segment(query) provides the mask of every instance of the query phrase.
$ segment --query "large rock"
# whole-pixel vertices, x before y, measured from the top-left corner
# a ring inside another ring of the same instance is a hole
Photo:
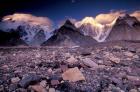
[[[116,63],[120,63],[120,59],[114,56],[112,56],[109,58],[112,62]]]
[[[20,79],[19,77],[13,77],[15,78],[11,78],[11,83],[17,83],[21,80]]]
[[[109,52],[104,52],[104,57],[110,60],[111,62],[116,63],[120,63],[120,58],[119,58],[111,53]]]
[[[47,85],[47,81],[46,80],[42,80],[40,83],[41,86],[45,88]]]
[[[62,74],[63,81],[64,80],[69,80],[70,82],[74,82],[82,80],[85,80],[85,78],[81,72],[77,67],[69,69],[67,71]]]
[[[19,86],[23,88],[25,88],[29,86],[31,84],[39,82],[41,79],[41,78],[42,77],[32,74],[30,75],[29,75],[25,77],[19,82]]]
[[[57,85],[59,84],[59,81],[57,80],[51,80],[51,85],[54,85],[52,86]]]
[[[67,58],[67,62],[70,64],[75,64],[78,60],[73,56],[71,56],[68,60]]]
[[[30,86],[31,89],[36,92],[47,92],[45,88],[40,85],[36,84],[38,85],[34,85]]]
[[[49,88],[49,92],[56,92],[54,88]]]
[[[124,55],[125,55],[129,57],[131,57],[135,55],[131,52],[127,52],[129,51],[125,52],[124,51]]]
[[[84,60],[83,58],[83,63],[88,66],[91,67],[98,67],[98,64],[97,64],[89,58],[85,58]]]

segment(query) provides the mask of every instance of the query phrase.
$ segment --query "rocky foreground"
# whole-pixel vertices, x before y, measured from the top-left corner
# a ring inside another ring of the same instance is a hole
[[[81,47],[73,47],[69,48],[65,47],[48,47],[34,48],[30,47],[14,48],[0,48],[0,92],[140,92],[140,45],[135,43],[131,45],[124,44],[126,45],[117,44],[119,45],[99,46],[91,47],[87,48]]]

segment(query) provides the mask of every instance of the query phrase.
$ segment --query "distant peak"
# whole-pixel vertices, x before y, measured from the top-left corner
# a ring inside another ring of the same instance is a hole
[[[69,28],[73,30],[76,30],[76,28],[74,24],[68,19],[67,19],[64,24],[64,25],[61,26],[60,29],[66,27],[64,28]]]
[[[68,19],[67,19],[64,25],[73,25],[71,21]]]
[[[128,14],[123,15],[126,17],[132,17]]]
[[[132,17],[128,14],[124,14],[124,15],[119,17],[119,19],[125,19],[130,18]]]

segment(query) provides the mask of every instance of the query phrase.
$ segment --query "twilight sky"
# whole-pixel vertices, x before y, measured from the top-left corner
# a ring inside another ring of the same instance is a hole
[[[27,13],[32,14],[38,16],[42,16],[47,17],[54,21],[56,23],[60,22],[60,21],[65,19],[68,18],[74,18],[78,20],[79,20],[85,17],[86,16],[95,16],[101,13],[107,13],[114,10],[126,10],[128,13],[133,11],[140,10],[140,0],[0,0],[0,15],[1,17],[6,15],[9,14],[18,13]]]

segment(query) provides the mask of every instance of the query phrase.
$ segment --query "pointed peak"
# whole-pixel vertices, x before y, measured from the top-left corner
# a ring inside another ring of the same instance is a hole
[[[127,18],[132,17],[128,14],[125,14],[124,17]]]
[[[65,24],[69,25],[73,25],[71,21],[68,19],[66,20],[64,25],[67,25]]]
[[[74,24],[68,19],[67,19],[64,24],[64,25],[61,26],[60,29],[63,28],[68,28],[74,30],[76,30],[76,28]]]
[[[127,13],[122,16],[118,16],[120,17],[117,19],[122,19],[133,18],[128,14]]]

